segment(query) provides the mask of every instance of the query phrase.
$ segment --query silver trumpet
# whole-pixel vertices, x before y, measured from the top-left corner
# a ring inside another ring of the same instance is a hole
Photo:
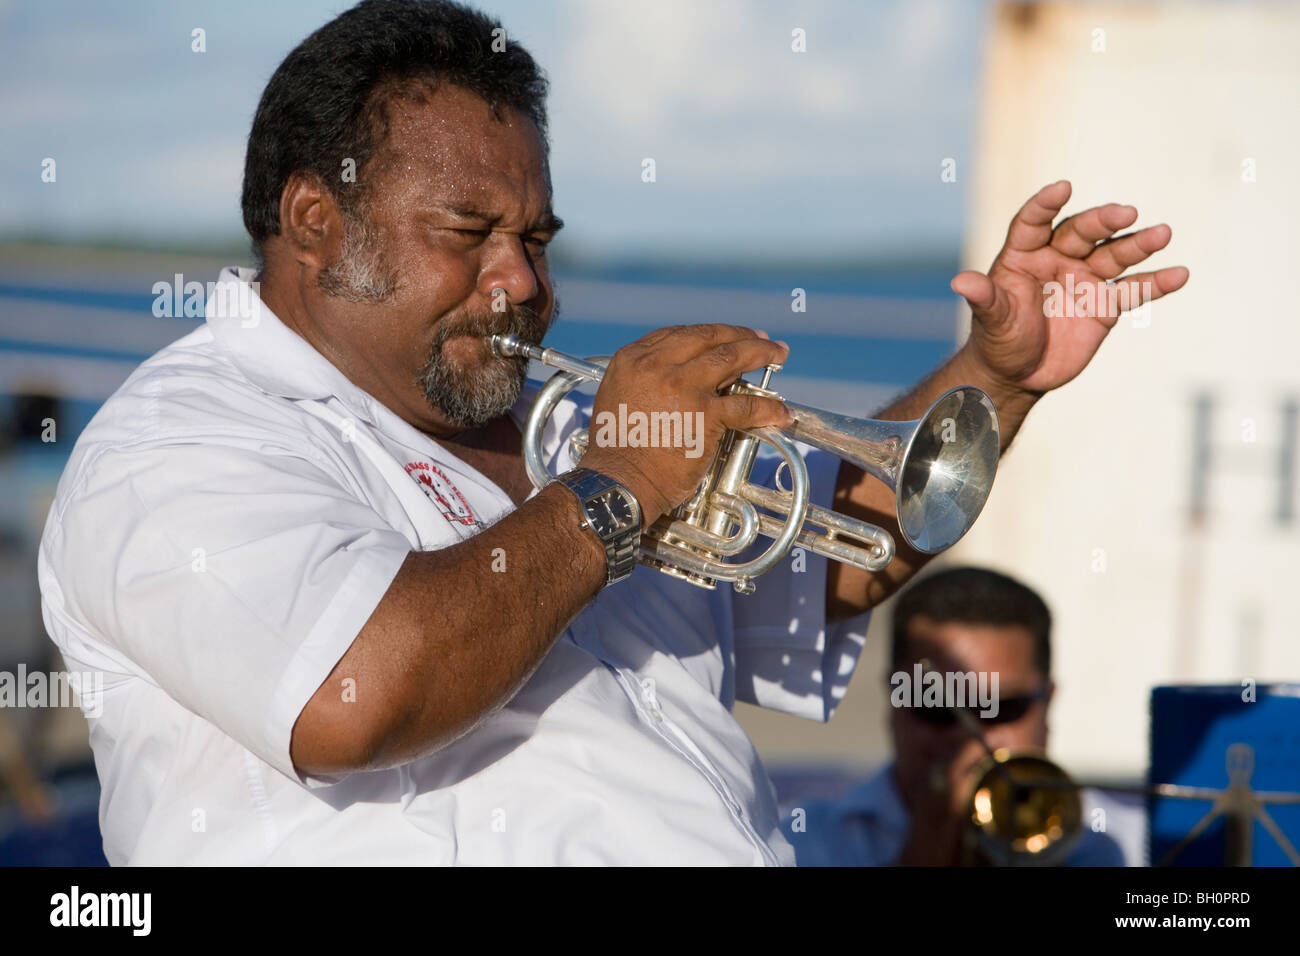
[[[809,475],[796,441],[828,452],[868,472],[895,492],[898,526],[909,547],[930,555],[950,547],[972,527],[990,492],[1001,450],[996,408],[987,394],[974,386],[959,386],[941,395],[919,421],[897,422],[854,418],[787,401],[797,420],[789,427],[730,430],[724,434],[709,469],[694,495],[648,528],[641,537],[639,561],[709,590],[728,580],[739,593],[753,593],[753,579],[772,569],[796,546],[866,571],[880,571],[893,561],[896,543],[885,529],[810,503]],[[523,456],[529,479],[539,489],[552,480],[541,451],[544,427],[560,401],[581,382],[602,380],[608,357],[583,359],[529,343],[516,336],[497,334],[488,339],[495,353],[504,357],[525,357],[560,370],[542,387],[524,425]],[[784,460],[775,477],[775,489],[753,484],[749,480],[762,442],[772,445]],[[779,366],[768,366],[759,385],[739,379],[727,391],[782,399],[767,386]],[[749,549],[759,535],[773,540],[767,550],[748,561],[729,560]],[[585,428],[569,437],[575,461],[585,452],[589,439]],[[789,487],[783,487],[782,472],[788,473]]]

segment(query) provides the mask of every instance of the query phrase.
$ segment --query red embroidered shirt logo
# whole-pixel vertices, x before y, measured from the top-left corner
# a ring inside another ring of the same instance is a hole
[[[478,521],[464,497],[446,475],[434,465],[424,462],[409,462],[404,468],[418,483],[448,521],[466,525],[478,525]]]

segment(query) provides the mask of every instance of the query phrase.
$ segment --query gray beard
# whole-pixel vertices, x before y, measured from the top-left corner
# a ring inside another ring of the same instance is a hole
[[[442,350],[448,339],[467,330],[477,331],[486,336],[495,332],[512,333],[532,343],[540,342],[548,326],[529,306],[519,306],[506,313],[486,313],[455,325],[444,321],[438,328],[427,359],[419,374],[418,381],[430,405],[444,415],[450,424],[466,429],[478,428],[507,413],[519,399],[528,369],[528,359],[520,357],[498,358],[485,366],[468,372],[449,361]]]
[[[450,424],[466,429],[478,428],[507,413],[520,396],[527,371],[527,360],[516,358],[500,359],[486,367],[467,372],[452,364],[440,350],[447,337],[441,328],[429,356],[419,375],[419,383],[429,404],[444,415]]]

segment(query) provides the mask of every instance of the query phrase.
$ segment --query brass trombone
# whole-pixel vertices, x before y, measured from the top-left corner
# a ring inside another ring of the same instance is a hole
[[[880,571],[893,560],[896,545],[886,530],[811,503],[808,471],[795,441],[824,450],[860,467],[895,491],[898,525],[908,545],[924,553],[938,553],[958,541],[976,520],[989,494],[1001,451],[996,409],[987,394],[974,386],[960,386],[942,394],[921,419],[907,423],[854,418],[787,401],[797,420],[786,429],[729,430],[723,437],[710,468],[693,496],[646,530],[641,539],[639,561],[709,590],[726,580],[741,594],[754,591],[753,579],[770,570],[796,546],[867,571]],[[497,334],[488,339],[495,353],[504,357],[522,356],[560,370],[542,387],[526,421],[523,437],[524,464],[532,484],[539,489],[552,480],[541,451],[543,428],[560,401],[583,381],[601,381],[608,359],[583,359],[529,343],[516,336]],[[762,442],[772,445],[785,461],[778,470],[776,489],[753,484],[749,480]],[[768,366],[759,385],[740,380],[731,385],[728,392],[782,398],[767,387],[778,366]],[[748,549],[760,534],[773,540],[767,550],[749,561],[728,561]],[[574,459],[580,458],[589,440],[585,429],[570,437]],[[781,470],[789,473],[789,487],[781,487]]]
[[[969,736],[981,745],[986,755],[969,775],[970,785],[966,790],[961,853],[965,865],[1022,866],[1053,866],[1063,864],[1082,838],[1083,810],[1079,784],[1040,748],[991,748],[978,721],[962,707],[947,708]],[[920,661],[923,670],[931,670],[929,659]]]

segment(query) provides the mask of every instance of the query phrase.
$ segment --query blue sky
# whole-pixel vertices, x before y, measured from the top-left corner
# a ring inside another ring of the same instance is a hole
[[[985,19],[985,4],[958,0],[775,2],[764,0],[656,0],[490,0],[481,4],[536,55],[551,77],[552,159],[557,208],[569,225],[562,240],[573,255],[629,259],[818,259],[852,261],[918,252],[955,258],[964,216],[974,100]],[[70,239],[116,236],[158,241],[242,240],[238,201],[245,139],[258,96],[276,65],[305,35],[348,5],[338,0],[49,0],[0,2],[0,237],[34,233]],[[957,183],[939,181],[944,157],[958,159]],[[641,182],[642,158],[656,159],[657,183]],[[57,183],[40,182],[43,158],[57,161]],[[190,51],[190,30],[205,29],[207,52]],[[807,53],[791,52],[791,30],[806,30]]]

